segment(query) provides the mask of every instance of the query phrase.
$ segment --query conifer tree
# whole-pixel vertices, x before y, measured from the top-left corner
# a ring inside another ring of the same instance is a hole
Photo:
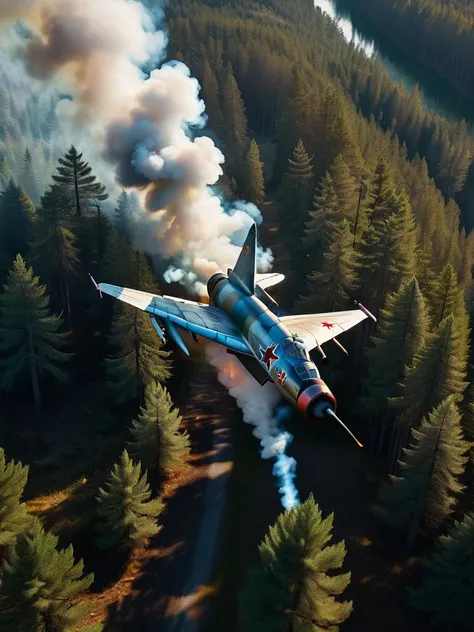
[[[106,358],[106,370],[110,385],[117,397],[117,402],[121,403],[127,399],[137,397],[143,403],[145,387],[149,381],[165,382],[170,377],[170,362],[166,360],[170,354],[161,349],[161,343],[151,322],[149,314],[126,304],[119,304],[113,321],[109,341],[110,345],[116,349],[112,358]],[[135,252],[131,260],[130,270],[133,286],[140,290],[154,294],[160,294],[159,289],[153,274],[144,255]]]
[[[231,150],[235,157],[234,162],[238,163],[243,156],[248,144],[247,133],[247,121],[244,102],[241,93],[234,75],[231,63],[227,65],[225,80],[223,88],[223,114],[225,119],[227,138]]]
[[[352,238],[348,219],[344,219],[332,225],[332,233],[331,240],[324,254],[324,262],[321,272],[313,272],[308,278],[308,288],[306,297],[300,300],[297,309],[308,312],[315,311],[335,311],[341,309],[346,305],[350,293],[356,289],[355,254],[352,248]]]
[[[72,355],[59,350],[64,344],[65,334],[59,332],[62,320],[50,314],[48,307],[49,299],[44,285],[40,285],[39,277],[35,276],[31,267],[27,268],[22,258],[18,255],[8,276],[4,291],[0,296],[0,348],[2,360],[0,364],[3,368],[1,375],[1,385],[7,390],[11,389],[17,381],[29,374],[36,408],[41,410],[42,404],[40,385],[40,377],[46,372],[63,383],[68,376],[58,366],[69,359]]]
[[[173,402],[166,388],[155,382],[149,381],[145,391],[145,406],[141,408],[138,420],[134,420],[131,430],[132,440],[129,444],[131,455],[141,462],[143,466],[149,470],[174,466],[179,464],[184,456],[189,454],[189,435],[185,432],[179,431],[182,419],[177,408],[173,408]]]
[[[247,588],[240,594],[240,611],[246,632],[262,632],[287,629],[297,632],[325,630],[338,631],[339,625],[346,621],[352,610],[352,602],[335,600],[349,585],[350,573],[337,574],[333,573],[342,567],[346,552],[344,541],[331,545],[334,513],[323,519],[322,514],[312,495],[302,505],[281,514],[259,547],[259,567],[249,570]]]
[[[337,206],[340,219],[346,218],[350,223],[350,227],[353,233],[354,221],[357,207],[358,191],[356,182],[343,158],[340,153],[330,167],[329,172],[337,199]]]
[[[403,395],[392,399],[393,406],[401,412],[400,422],[411,427],[419,423],[422,417],[435,407],[444,399],[451,395],[455,396],[456,400],[460,400],[467,384],[465,383],[466,373],[465,366],[461,363],[456,352],[456,321],[452,315],[441,322],[435,334],[427,337],[419,352],[414,359],[413,366],[406,369],[406,376],[403,388]]]
[[[313,209],[309,213],[310,219],[306,222],[304,231],[305,235],[303,242],[304,247],[307,254],[307,267],[309,271],[318,270],[322,265],[323,259],[323,255],[329,246],[331,239],[331,228],[337,220],[339,216],[338,200],[334,188],[332,178],[328,171],[321,181],[319,188],[315,191],[313,203]]]
[[[38,219],[35,225],[34,235],[35,239],[32,245],[31,261],[35,266],[41,277],[47,284],[50,292],[51,302],[56,311],[64,311],[69,320],[71,315],[70,280],[79,267],[78,250],[75,246],[75,236],[70,229],[70,221],[64,210],[68,203],[67,197],[63,193],[58,185],[52,185],[41,199],[41,204],[38,210]]]
[[[18,533],[25,529],[29,522],[29,518],[25,504],[21,500],[27,482],[29,467],[23,466],[21,462],[15,463],[12,459],[10,462],[6,462],[4,450],[0,446],[0,560],[2,549],[7,546]]]
[[[92,169],[86,161],[82,160],[83,154],[78,152],[73,144],[63,158],[58,159],[60,165],[57,169],[58,173],[52,176],[53,180],[58,184],[62,185],[69,193],[74,201],[76,217],[80,217],[83,211],[87,211],[91,202],[96,202],[106,200],[109,196],[105,192],[105,188],[100,182],[96,182],[96,176],[91,175]]]
[[[97,512],[100,522],[98,526],[99,537],[96,544],[101,548],[110,548],[120,546],[128,549],[132,549],[140,545],[144,539],[151,537],[157,533],[159,529],[157,519],[164,507],[160,499],[150,500],[151,494],[146,471],[142,473],[140,462],[135,464],[130,458],[126,450],[124,450],[119,461],[115,463],[106,484],[106,489],[100,488],[97,500]]]
[[[422,561],[423,575],[419,586],[408,589],[408,603],[415,608],[428,614],[432,624],[442,629],[454,629],[454,625],[466,630],[471,629],[474,618],[474,601],[471,597],[474,593],[474,549],[472,545],[474,541],[474,513],[470,512],[464,515],[461,521],[454,521],[447,534],[439,537],[436,543],[434,552]]]
[[[311,163],[311,159],[308,155],[300,138],[295,148],[292,157],[288,162],[288,168],[282,183],[280,192],[281,208],[281,219],[280,226],[286,241],[291,250],[296,248],[303,232],[304,223],[308,218],[308,213],[310,205],[313,175]]]
[[[393,188],[386,191],[387,196],[375,211],[373,222],[364,235],[360,246],[359,261],[360,287],[361,291],[376,317],[383,304],[385,295],[390,292],[396,292],[402,283],[410,278],[415,270],[415,259],[416,245],[413,218],[407,195],[404,191],[397,194]]]
[[[113,227],[107,235],[104,256],[100,268],[100,276],[109,283],[128,287],[133,285],[134,279],[133,271],[135,260],[133,251],[126,239],[122,236],[117,228]]]
[[[257,205],[263,204],[264,196],[264,189],[263,164],[260,160],[260,154],[258,146],[255,140],[253,139],[246,157],[246,173],[245,195],[247,200]]]
[[[392,486],[384,482],[380,489],[379,499],[382,504],[377,510],[380,519],[395,527],[409,528],[407,543],[409,548],[413,542],[422,519],[427,531],[434,532],[443,524],[453,511],[458,497],[464,488],[460,481],[468,459],[466,455],[470,447],[469,442],[464,441],[460,421],[461,417],[454,396],[443,400],[428,417],[423,419],[419,429],[413,429],[409,448],[404,450],[404,461],[400,463],[400,477],[391,475]]]
[[[202,84],[202,93],[206,104],[206,108],[211,126],[219,134],[224,128],[224,122],[221,109],[219,95],[219,89],[218,82],[209,62],[207,57],[204,62],[201,86]]]
[[[3,614],[4,630],[48,632],[52,631],[73,632],[90,611],[92,607],[84,601],[78,603],[77,598],[89,588],[93,581],[93,574],[83,575],[83,561],[75,562],[73,547],[58,549],[58,537],[44,530],[37,519],[28,530],[18,536],[14,544],[7,552],[2,573],[2,591],[5,597],[7,609]]]
[[[368,376],[365,382],[365,395],[361,400],[361,412],[378,423],[373,423],[373,446],[378,434],[380,450],[385,435],[386,425],[388,419],[387,400],[396,395],[397,384],[405,379],[405,366],[411,366],[415,357],[419,352],[428,331],[428,317],[424,299],[415,276],[409,281],[403,284],[399,291],[388,295],[385,308],[380,311],[377,333],[371,338],[372,346],[367,349],[368,367]]]
[[[131,232],[132,210],[130,197],[124,189],[117,200],[117,205],[114,210],[114,224],[119,236],[129,244],[131,244]]]
[[[38,182],[33,165],[32,157],[28,147],[25,151],[21,175],[21,183],[28,196],[36,205],[39,201],[40,195]]]
[[[16,186],[12,179],[11,179],[7,188],[0,196],[0,240],[2,243],[6,258],[10,264],[18,253],[25,255],[28,248],[28,242],[31,236],[32,228],[36,213],[36,210],[32,202],[21,187]]]

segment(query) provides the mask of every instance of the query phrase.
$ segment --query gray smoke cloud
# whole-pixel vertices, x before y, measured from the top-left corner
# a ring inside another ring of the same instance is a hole
[[[31,29],[32,36],[24,41],[21,54],[29,74],[45,83],[59,85],[72,93],[72,100],[63,100],[58,108],[58,116],[67,137],[85,151],[95,170],[113,195],[123,187],[136,189],[143,209],[135,219],[135,245],[151,253],[173,258],[181,266],[180,258],[188,262],[189,268],[182,272],[195,272],[203,282],[215,272],[233,266],[239,254],[239,231],[248,228],[259,212],[254,206],[241,203],[228,209],[213,188],[222,174],[223,155],[210,138],[204,136],[194,137],[193,132],[206,124],[205,105],[199,96],[200,86],[187,67],[179,62],[166,62],[148,74],[142,70],[156,65],[165,58],[167,39],[164,29],[156,28],[163,16],[160,6],[151,11],[135,0],[39,0],[17,4],[18,11],[4,3],[0,7],[2,19],[23,18]],[[270,266],[271,253],[259,250],[259,258],[264,270]],[[183,273],[182,282],[187,283],[188,277]]]

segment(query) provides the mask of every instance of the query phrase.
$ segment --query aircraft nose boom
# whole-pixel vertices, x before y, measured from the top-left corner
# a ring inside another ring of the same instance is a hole
[[[304,414],[312,418],[326,418],[325,411],[328,407],[334,411],[336,410],[337,403],[335,398],[326,384],[322,379],[314,379],[312,384],[299,395],[297,403],[298,409]]]

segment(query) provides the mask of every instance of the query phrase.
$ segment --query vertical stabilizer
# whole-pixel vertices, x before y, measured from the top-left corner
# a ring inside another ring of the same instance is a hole
[[[234,282],[238,279],[239,285],[243,284],[250,294],[254,294],[255,290],[256,256],[256,226],[254,222],[249,231],[236,264],[233,271],[229,271],[229,279]]]

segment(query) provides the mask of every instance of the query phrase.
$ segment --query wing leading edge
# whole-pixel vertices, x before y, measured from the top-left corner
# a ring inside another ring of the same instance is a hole
[[[317,314],[297,315],[292,315],[281,317],[281,321],[291,332],[296,334],[303,339],[309,351],[331,340],[341,333],[350,329],[361,322],[369,316],[362,311],[357,309],[353,310]]]
[[[164,323],[165,328],[170,325],[170,332],[173,336],[174,324],[190,332],[223,345],[237,352],[246,353],[251,353],[245,340],[238,329],[227,315],[220,308],[168,296],[160,296],[145,292],[104,283],[99,283],[98,287],[102,292],[158,317]]]

